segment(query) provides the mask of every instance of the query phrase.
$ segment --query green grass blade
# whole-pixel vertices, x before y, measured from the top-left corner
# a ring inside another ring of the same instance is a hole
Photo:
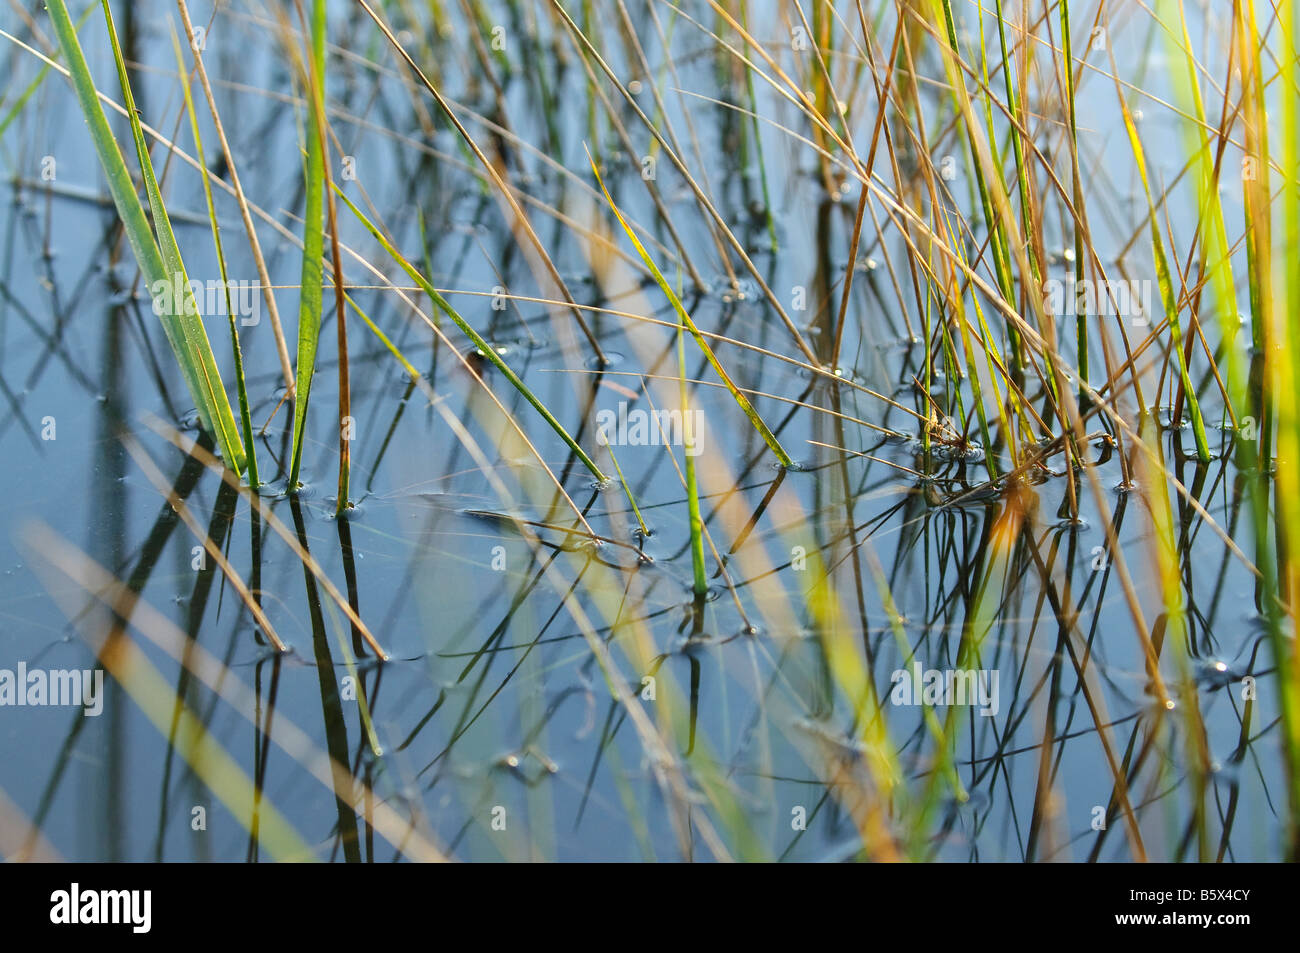
[[[492,363],[536,410],[569,447],[598,481],[605,482],[607,478],[595,463],[543,404],[477,331],[461,316],[417,269],[394,247],[377,227],[349,200],[336,183],[331,183],[335,193],[347,206],[394,260],[417,284],[426,295],[471,339],[485,359]]]
[[[1148,177],[1144,150],[1131,112],[1122,95],[1119,99],[1124,124],[1126,128],[1149,209],[1152,249],[1158,284],[1171,335],[1170,347],[1176,356],[1181,383],[1187,400],[1198,457],[1202,463],[1212,460],[1202,414],[1184,354],[1182,329],[1178,314],[1178,305],[1169,264],[1161,233],[1155,205]]]
[[[325,0],[315,0],[312,7],[311,38],[311,55],[317,82],[307,78],[310,101],[305,170],[306,196],[298,326],[298,344],[291,461],[289,483],[291,488],[298,487],[305,422],[318,345],[323,303],[323,266],[324,234],[323,225],[324,157],[319,139],[314,130],[317,124],[324,124],[324,116],[320,114],[324,97],[326,18]]]
[[[621,213],[605,185],[593,160],[592,170],[608,204],[658,285],[668,298],[683,325],[689,330],[711,365],[756,430],[776,455],[783,466],[793,469],[797,466],[775,436],[766,425],[748,400],[740,391],[723,368],[705,339],[686,311],[677,295]]]
[[[685,477],[687,486],[688,506],[693,574],[693,592],[698,597],[704,596],[708,589],[704,558],[703,525],[699,501],[698,482],[694,456],[690,453],[685,453]],[[687,420],[689,412],[684,339],[685,324],[679,321],[677,337],[677,351],[679,371],[680,399],[683,421]]]
[[[642,536],[646,537],[650,535],[649,530],[643,518],[633,492],[623,472],[611,445],[607,445],[606,447],[614,464],[617,475],[632,508]]]
[[[159,308],[159,287],[176,292],[167,296],[180,307],[162,307],[160,316],[164,331],[196,406],[203,427],[216,437],[228,466],[240,473],[244,467],[244,453],[229,402],[220,380],[220,374],[190,288],[153,173],[107,3],[104,10],[135,143],[159,235],[156,239],[122,155],[98,101],[96,88],[64,0],[49,0],[47,7],[82,111],[128,241]]]
[[[254,437],[244,369],[235,313],[230,294],[230,285],[218,221],[209,178],[205,174],[202,178],[207,208],[223,290],[231,338],[244,447],[246,452],[249,485],[255,489],[260,485]],[[195,144],[198,163],[207,169],[200,128],[193,102],[188,72],[185,67],[178,36],[173,27],[172,40],[187,112]]]
[[[51,68],[51,63],[45,63],[35,77],[14,102],[12,106],[0,122],[0,137],[2,137],[14,120],[21,114],[30,98],[41,85]],[[80,30],[89,16],[94,7],[88,6],[76,23],[76,29]]]
[[[1069,4],[1068,0],[1061,0],[1060,15],[1064,84],[1069,116],[1069,134],[1071,169],[1072,197],[1076,212],[1080,218],[1084,214],[1082,180],[1079,164],[1076,99]],[[1079,385],[1077,400],[1081,406],[1086,406],[1087,399],[1086,390],[1090,378],[1087,315],[1076,315],[1076,355]],[[1085,276],[1085,253],[1084,230],[1080,219],[1071,223],[1074,237],[1076,287],[1080,286]]]
[[[174,285],[181,289],[181,320],[190,362],[186,370],[192,379],[191,388],[199,390],[205,398],[197,406],[206,428],[217,436],[227,462],[238,472],[244,472],[245,455],[197,304],[193,296],[180,252],[152,165],[119,43],[108,0],[102,0],[109,37],[154,224],[160,254]]]
[[[402,366],[412,382],[419,381],[421,374],[383,332],[357,304],[349,294],[346,301],[369,329]]]

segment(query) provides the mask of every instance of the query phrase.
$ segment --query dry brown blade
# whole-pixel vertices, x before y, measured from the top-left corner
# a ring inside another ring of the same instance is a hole
[[[903,28],[905,21],[900,12],[899,32],[902,36],[901,48],[902,62],[897,70],[905,79],[905,98],[893,104],[900,118],[902,129],[907,138],[901,141],[909,146],[912,157],[929,155],[929,149],[922,137],[924,122],[924,111],[916,105],[922,99],[909,32]],[[925,290],[930,286],[921,280],[918,271],[931,272],[930,259],[916,253],[909,229],[917,229],[916,224],[904,225],[889,207],[885,205],[885,212],[906,243],[908,253],[905,257],[912,286],[912,292],[918,314],[924,314],[926,310]],[[890,128],[887,124],[884,130],[892,174],[895,182],[907,184],[900,190],[912,194],[912,203],[919,212],[915,217],[919,221],[924,206],[922,197],[914,184],[914,177],[904,175]],[[905,119],[910,111],[918,117],[917,128]],[[931,163],[927,171],[933,180],[933,167]],[[931,233],[927,239],[932,242],[937,238]],[[991,244],[993,232],[990,228],[988,240]],[[899,301],[905,300],[900,292]]]
[[[168,423],[147,412],[143,416],[144,425],[181,451],[197,460],[207,468],[219,474],[223,481],[237,491],[284,541],[318,581],[382,661],[387,661],[390,657],[344,596],[339,591],[309,552],[304,549],[297,538],[260,499],[256,492],[244,486],[233,472],[214,456],[196,443],[186,441],[181,433]]]
[[[969,64],[955,56],[955,62],[975,85],[977,90],[995,106],[1013,133],[1019,136],[1027,149],[1025,154],[1027,158],[1031,156],[1038,160],[1036,168],[1047,176],[1062,205],[1076,225],[1086,228],[1086,222],[1080,212],[1074,205],[1071,194],[1057,175],[1049,156],[1044,154],[1027,128],[1013,117],[1008,106],[994,92],[984,85],[982,76]],[[928,31],[935,42],[946,42],[928,22],[920,21],[921,25]],[[1090,243],[1086,246],[1098,268],[1103,266],[1096,250]],[[918,153],[928,159],[928,150],[922,147]],[[960,117],[955,117],[948,126],[950,130]],[[1020,44],[1012,44],[1013,48],[1018,48]]]
[[[714,38],[719,44],[739,58],[776,91],[801,109],[829,140],[851,156],[855,154],[840,137],[820,113],[799,84],[790,78],[761,43],[754,37],[716,0],[708,0],[714,11],[767,63],[773,74],[780,78],[785,86],[778,83],[725,40],[678,8],[674,7],[678,15]]]
[[[1084,467],[1107,537],[1108,551],[1115,553],[1115,566],[1141,642],[1148,657],[1154,654],[1150,644],[1149,631],[1110,520],[1110,507],[1094,467]],[[1166,473],[1176,490],[1248,570],[1259,577],[1260,571],[1180,480]],[[959,266],[985,294],[987,298],[1015,324],[1026,342],[1042,352],[1048,346],[1034,329],[1006,304],[990,286],[958,259]],[[1110,418],[1117,428],[1123,430],[1140,452],[1152,455],[1152,451],[1116,410],[1086,383],[1083,388],[1101,412]],[[1073,394],[1068,391],[1063,396],[1075,407]]]
[[[699,329],[702,337],[756,353],[797,367],[815,376],[823,377],[880,401],[903,414],[921,420],[925,419],[913,409],[848,378],[837,376],[822,365],[813,365],[745,341],[718,333]],[[588,309],[674,330],[678,327],[678,323],[637,313],[600,308],[592,306],[583,306]],[[633,372],[611,372],[605,372],[609,376],[625,375]],[[572,373],[592,373],[586,370],[568,369]],[[514,296],[521,300],[537,300],[521,296]],[[465,294],[485,294],[481,292],[466,291]]]
[[[712,194],[712,189],[707,172],[706,165],[692,115],[679,93],[683,114],[692,149],[695,155],[705,193]],[[625,35],[632,41],[647,79],[653,75],[637,32],[633,27],[624,0],[618,0],[620,16],[624,24]],[[657,82],[648,82],[648,86],[655,101],[658,112],[663,119],[665,130],[677,154],[681,155],[682,151],[675,132],[670,112],[663,100]],[[710,216],[707,221],[729,279],[734,285],[736,277],[730,258],[721,247],[721,240],[716,223]],[[670,42],[664,31],[654,3],[647,3],[646,8],[654,25],[663,48],[667,49]],[[680,87],[676,59],[668,55],[665,59],[665,65],[674,84]]]
[[[891,822],[882,805],[885,801],[858,764],[845,758],[843,751],[826,739],[818,738],[816,743],[824,764],[822,776],[827,778],[826,785],[838,804],[850,818],[869,857],[873,862],[898,863],[906,859],[900,854],[891,826]]]
[[[973,99],[965,84],[964,74],[974,72],[939,33],[936,26],[916,16],[919,25],[941,46],[945,64],[963,75],[962,83],[953,85],[956,109],[965,125],[974,159],[983,170],[986,181],[998,185],[987,189],[993,208],[1006,231],[1007,245],[1024,283],[1036,272],[1028,259],[1028,247],[1000,172],[995,165],[985,132],[974,112]],[[1071,432],[1082,439],[1084,427],[1075,395],[1067,385],[1060,352],[1056,344],[1055,322],[1046,314],[1042,300],[1035,293],[1024,296],[1030,305],[1030,313],[1039,329],[1037,336],[1046,340],[1041,350],[1052,376],[1049,389],[1056,397],[1053,408],[1064,432]],[[1069,201],[1066,192],[1053,170],[1048,168],[1048,173],[1063,201]],[[1028,139],[1028,131],[1012,120],[1007,109],[1009,123],[1013,124],[1015,134]],[[1074,481],[1069,481],[1067,487],[1072,511],[1076,510]],[[983,88],[981,78],[975,78],[977,88]],[[951,253],[944,243],[942,250],[945,254]],[[1017,324],[1025,320],[1017,313]],[[997,101],[986,89],[984,94]],[[1043,376],[1045,387],[1050,382]]]
[[[352,126],[365,133],[382,136],[403,147],[420,153],[490,184],[489,176],[478,165],[465,162],[460,156],[439,150],[429,143],[381,126],[361,116],[349,112],[336,104],[327,104],[326,113],[334,120]],[[526,152],[557,175],[568,180],[568,185],[598,200],[601,196],[589,183],[526,140],[521,139],[508,129],[452,100],[447,100],[452,107],[472,118],[490,132],[508,141],[512,147]],[[260,97],[299,109],[304,102],[301,97],[227,80],[216,80],[215,86]],[[534,208],[573,230],[582,230],[583,226],[556,208],[512,185],[517,200]],[[359,191],[374,221],[382,217],[370,199],[362,179],[352,180],[351,186]],[[368,67],[380,75],[410,84],[409,72],[397,75],[363,59],[358,65]],[[675,263],[680,263],[676,254],[651,234],[645,240],[654,244],[657,250]],[[610,250],[644,271],[639,258],[611,243]],[[256,203],[249,202],[251,212],[265,220],[267,216]],[[331,125],[329,135],[339,153],[344,151]],[[348,52],[329,44],[330,53],[346,57]],[[144,127],[145,133],[159,141],[164,141],[148,127]],[[222,181],[218,184],[233,195],[229,184]],[[195,217],[196,223],[207,223],[207,218]],[[296,286],[272,285],[277,289]],[[182,153],[181,158],[193,165]],[[268,221],[274,228],[278,222]],[[179,219],[182,213],[173,215]]]
[[[806,442],[812,445],[836,451],[854,457],[862,458],[888,466],[906,473],[910,476],[919,479],[923,479],[923,474],[913,469],[886,459],[861,451],[815,440],[807,439]],[[827,411],[834,414],[834,411]]]
[[[43,523],[32,523],[24,531],[25,539],[55,568],[105,604],[221,698],[259,731],[264,731],[257,714],[260,702],[229,668],[85,553],[56,534]],[[415,830],[415,819],[403,818],[361,780],[353,777],[348,769],[320,750],[306,733],[280,711],[263,733],[329,790],[338,791],[336,780],[347,779],[347,784],[373,800],[373,827],[392,844],[423,861],[444,861],[448,859],[434,842],[432,832]]]
[[[1077,631],[1077,614],[1070,610],[1069,618],[1060,618],[1070,648],[1069,655],[1081,690],[1093,722],[1114,782],[1114,790],[1122,810],[1131,849],[1137,861],[1146,862],[1147,856],[1134,810],[1130,801],[1127,782],[1106,729],[1111,724],[1104,700],[1104,693],[1097,681],[1094,669],[1086,665],[1090,651],[1087,634]],[[1053,586],[1055,591],[1059,592],[1050,578],[1034,543],[1032,534],[1027,534],[1030,550],[1041,573],[1045,585]],[[1162,687],[1158,695],[1167,708],[1169,703]],[[1153,670],[1158,684],[1158,668]]]
[[[508,204],[528,239],[528,244],[521,243],[521,250],[531,246],[561,294],[599,360],[605,364],[607,360],[603,350],[588,326],[554,263],[502,175],[496,164],[489,160],[439,91],[409,55],[387,25],[365,0],[357,0],[400,56],[434,97],[440,108],[488,173],[503,200]]]
[[[588,182],[532,143],[520,137],[507,127],[444,95],[445,101],[459,113],[466,115],[488,131],[505,139],[512,147],[527,153],[578,188],[599,200],[599,195]],[[428,144],[350,115],[336,107],[330,107],[331,114],[445,161],[451,162],[481,178],[487,179],[487,172],[461,164],[456,157],[435,150]],[[407,70],[395,70],[368,59],[357,52],[332,43],[326,43],[330,55],[347,60],[359,68],[392,78],[411,89],[417,89]],[[293,104],[300,103],[295,97],[229,81],[218,80],[216,84]],[[229,17],[246,20],[253,28],[263,28],[272,21],[247,13],[230,10]],[[421,119],[422,132],[432,140],[435,132],[431,124]],[[424,117],[423,100],[416,99],[412,102]],[[514,188],[521,200],[538,201]],[[660,245],[660,250],[670,254],[664,247]]]
[[[664,136],[617,79],[617,76],[573,21],[557,0],[551,0],[574,36],[580,40],[593,59],[623,94],[629,105],[646,126],[647,130],[659,143],[664,152],[682,176],[700,204],[717,224],[726,238],[778,315],[800,349],[811,363],[817,364],[817,358],[772,290],[739,241]]]
[[[784,28],[789,35],[794,33],[788,11],[789,7],[793,6],[807,41],[808,48],[812,51],[814,63],[806,72],[798,77],[802,82],[800,88],[809,90],[809,99],[824,124],[829,126],[833,119],[820,108],[822,95],[839,107],[838,96],[833,90],[833,83],[821,52],[821,47],[827,37],[820,33],[809,23],[799,0],[794,0],[781,6],[781,15]],[[837,194],[839,186],[830,173],[829,164],[824,158],[822,164],[822,187],[825,195],[832,196]],[[814,121],[811,129],[814,138],[825,143],[827,138],[822,125]],[[841,118],[841,126],[847,139],[850,126]],[[799,57],[794,66],[797,75],[804,59]],[[846,153],[856,159],[856,152],[850,147]]]
[[[288,649],[240,575],[230,564],[218,546],[194,516],[185,502],[175,491],[139,443],[133,437],[124,434],[121,438],[124,446],[150,482],[182,520],[195,538],[201,542],[205,550],[212,558],[253,616],[256,623],[267,636],[276,650],[283,653]]]
[[[505,417],[555,485],[559,493],[573,510],[576,517],[593,538],[597,535],[590,527],[583,514],[517,421],[462,352],[453,343],[442,329],[407,294],[408,289],[397,285],[374,265],[346,244],[340,243],[340,247],[364,268],[383,282],[382,288],[394,291],[413,313],[420,317],[439,340],[456,358],[471,379],[480,386]],[[438,400],[426,382],[421,379],[416,381],[422,392],[433,404]],[[536,299],[542,301],[549,301],[554,299]]]
[[[294,373],[273,292],[270,278],[236,166],[215,101],[200,50],[191,41],[190,46],[197,72],[231,178],[230,187],[236,199],[258,273],[272,326],[282,370],[288,393],[292,395],[295,389]],[[187,38],[195,35],[186,0],[176,0]]]
[[[856,266],[864,214],[868,203],[869,191],[864,186],[861,193],[853,227],[848,260],[832,351],[832,368],[839,367],[844,329]],[[874,57],[872,55],[870,69],[877,95],[878,111],[863,172],[868,177],[872,174],[881,134],[887,113],[886,105],[892,85],[893,71],[889,72],[883,89],[876,78]],[[857,4],[869,56],[871,47],[864,11],[859,0]],[[889,62],[896,58],[902,37],[901,22],[896,30]]]
[[[830,417],[856,424],[889,437],[904,437],[908,435],[892,429],[825,407],[797,399],[752,388],[745,388],[737,386],[737,390],[746,395],[764,398],[824,414]],[[630,377],[645,381],[679,382],[681,378],[676,376],[638,372],[603,372],[585,369],[570,371],[569,373],[594,375],[599,374],[605,378]],[[691,379],[687,382],[698,387],[726,389],[726,385],[720,382],[695,379]]]
[[[504,117],[506,113],[505,93],[492,67],[490,54],[479,29],[472,28],[467,30],[480,68],[487,77],[493,89],[496,114]],[[475,12],[471,0],[458,0],[467,23],[473,24],[475,20]],[[411,22],[416,22],[413,16]]]
[[[678,248],[678,259],[685,267],[696,290],[701,292],[707,288],[707,284],[697,270],[680,237],[654,179],[642,176],[643,180],[659,218],[667,230],[672,241]],[[636,162],[639,158],[624,123],[606,94],[600,87],[595,74],[586,58],[581,55],[581,49],[574,43],[582,64],[587,73],[591,89],[596,93],[627,155]],[[719,248],[720,258],[730,266],[729,262],[717,236],[711,232]]]
[[[691,91],[678,89],[682,95],[696,98],[720,109],[731,110],[765,124],[837,165],[848,175],[857,175],[857,167],[837,156],[827,155],[819,145],[796,131],[768,117],[760,116],[749,110],[732,103]],[[900,303],[905,301],[890,254],[886,248],[882,252],[896,294]],[[888,125],[884,125],[883,132],[896,181],[904,181],[894,153]],[[914,290],[919,306],[920,286],[912,257],[907,256]],[[886,206],[885,211],[892,223],[898,228],[902,227],[895,212]],[[874,206],[868,203],[878,236],[882,233]],[[915,336],[908,312],[904,309],[904,320],[910,335]],[[816,373],[828,373],[825,367],[817,366]]]
[[[364,267],[386,283],[426,324],[461,364],[466,373],[479,385],[513,428],[554,484],[559,494],[568,504],[581,524],[592,538],[597,537],[584,515],[518,422],[514,415],[510,413],[487,383],[459,349],[450,340],[442,329],[402,291],[396,288],[386,276],[356,252],[346,246],[341,246]],[[433,392],[424,381],[420,381],[422,391],[433,402]]]
[[[1116,554],[1114,564],[1135,625],[1136,633],[1148,658],[1154,656],[1154,649],[1136,591],[1109,521],[1110,508],[1094,467],[1083,467],[1108,536],[1108,549]],[[936,243],[936,249],[949,258],[1008,320],[1016,325],[1024,340],[1041,353],[1047,353],[1052,347],[1020,315],[1016,309],[1008,303],[959,256],[945,245]],[[1180,481],[1173,479],[1174,486],[1243,564],[1258,576],[1259,571]],[[893,207],[903,216],[914,222],[923,234],[930,233],[929,226],[909,208],[900,204],[886,191],[869,182],[869,186],[886,207]],[[1084,389],[1104,413],[1129,435],[1143,452],[1151,452],[1126,423],[1092,388],[1084,385]],[[1067,389],[1063,394],[1067,415],[1082,429],[1082,424],[1073,393]],[[907,232],[903,230],[902,234],[916,258],[925,260]],[[1156,676],[1163,700],[1167,697],[1157,671]],[[1031,298],[1041,311],[1041,302]]]

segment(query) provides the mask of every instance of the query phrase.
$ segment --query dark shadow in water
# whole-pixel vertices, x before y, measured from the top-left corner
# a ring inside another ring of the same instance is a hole
[[[191,672],[193,647],[198,644],[207,603],[217,576],[217,565],[204,553],[188,603],[185,631],[188,637],[178,674],[160,791],[158,825],[155,837],[154,861],[163,861],[163,844],[168,815],[171,775],[175,752],[176,732],[187,703],[206,727],[210,719],[199,714],[198,699],[191,690],[195,684]],[[224,481],[220,485],[206,536],[218,549],[222,549],[233,524],[238,492]],[[186,768],[185,779],[192,785],[200,784],[192,770]],[[207,849],[207,838],[197,841],[200,851]],[[236,641],[232,638],[228,647],[228,655]]]
[[[338,817],[336,848],[342,846],[345,860],[350,863],[361,862],[355,810],[353,804],[353,779],[343,766],[349,764],[347,729],[315,577],[304,564],[304,575],[313,636],[313,642],[328,753],[330,758]],[[289,501],[298,540],[304,551],[310,552],[300,498],[291,494]]]

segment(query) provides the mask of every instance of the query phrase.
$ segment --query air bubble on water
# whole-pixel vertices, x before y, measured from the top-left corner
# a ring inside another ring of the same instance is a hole
[[[315,496],[316,490],[305,478],[300,479],[296,486],[291,485],[287,477],[270,483],[263,483],[257,490],[258,494],[265,498],[275,500],[286,499],[291,496],[296,496],[303,500],[309,500]]]
[[[338,512],[337,504],[338,496],[331,496],[322,501],[322,505],[315,508],[321,518],[327,521],[334,521],[341,519],[351,522],[358,522],[365,516],[365,508],[356,502],[349,501],[341,512]],[[355,558],[360,558],[362,554],[354,552]]]
[[[580,536],[572,541],[561,546],[562,549],[567,552],[596,552],[602,549],[605,545],[604,540],[590,536]]]
[[[489,347],[497,356],[504,357],[509,355],[513,348],[508,344],[500,344],[490,343]],[[488,355],[483,349],[476,346],[472,348],[470,353],[481,358],[487,359]]]

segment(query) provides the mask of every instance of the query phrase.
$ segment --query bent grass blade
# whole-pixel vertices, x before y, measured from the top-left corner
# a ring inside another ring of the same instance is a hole
[[[668,298],[683,325],[689,330],[711,365],[756,430],[776,455],[783,466],[789,469],[796,469],[795,463],[724,369],[668,282],[617,206],[605,185],[597,167],[588,155],[597,183],[600,187],[609,206],[658,285]]]
[[[486,341],[409,262],[388,240],[376,226],[349,200],[336,183],[330,182],[332,189],[401,268],[419,285],[421,289],[471,340],[483,356],[494,365],[547,422],[598,481],[603,483],[608,479],[597,465],[527,386]]]

